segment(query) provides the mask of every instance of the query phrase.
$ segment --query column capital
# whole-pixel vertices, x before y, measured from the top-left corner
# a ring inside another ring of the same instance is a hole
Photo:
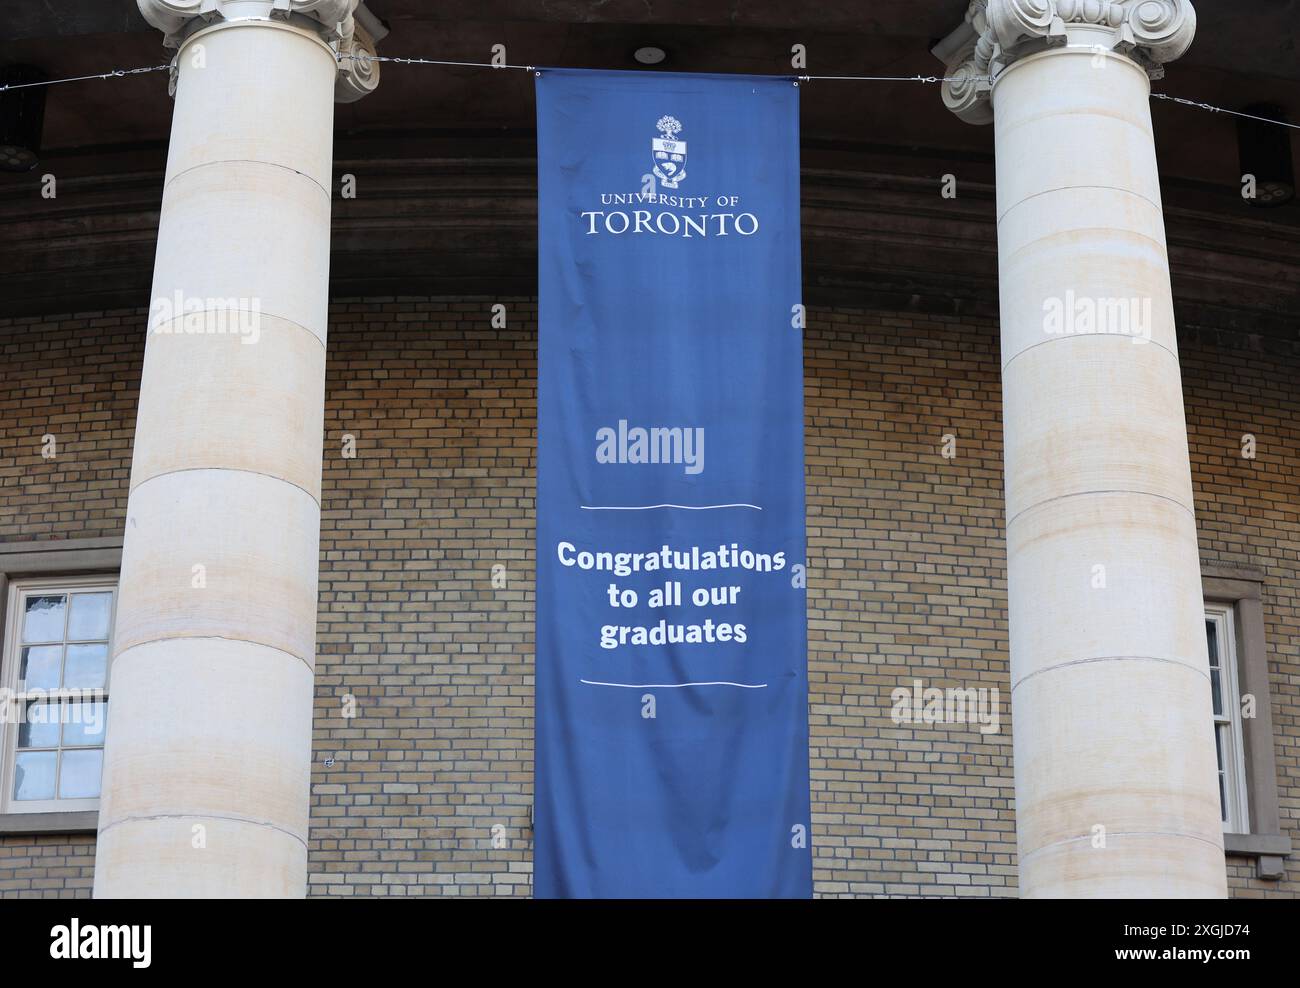
[[[1077,48],[1123,55],[1144,69],[1153,80],[1163,77],[1163,64],[1181,56],[1190,45],[1196,29],[1196,15],[1190,0],[970,0],[962,25],[931,49],[947,68],[942,94],[945,105],[965,121],[976,124],[990,123],[994,116],[989,96],[996,76],[1020,59],[1043,50]]]
[[[145,21],[164,33],[164,46],[179,49],[190,36],[208,26],[223,23],[282,21],[312,30],[336,53],[339,71],[335,91],[336,102],[354,102],[377,88],[380,72],[379,63],[372,58],[376,53],[376,43],[389,32],[368,9],[363,0],[137,0],[137,5]],[[176,70],[173,64],[172,91],[176,82]]]

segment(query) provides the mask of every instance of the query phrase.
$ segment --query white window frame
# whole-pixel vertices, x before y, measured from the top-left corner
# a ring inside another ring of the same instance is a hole
[[[48,800],[18,800],[13,798],[19,724],[12,714],[18,683],[23,612],[22,602],[28,596],[52,593],[101,592],[106,588],[113,592],[108,633],[108,655],[103,692],[106,700],[111,694],[111,662],[119,579],[116,574],[36,577],[9,581],[6,595],[3,652],[0,656],[0,684],[6,691],[0,701],[9,707],[0,726],[0,814],[17,814],[92,811],[99,809],[100,798],[56,798]]]
[[[1224,802],[1227,811],[1223,827],[1225,833],[1250,834],[1249,806],[1242,725],[1239,670],[1234,608],[1232,604],[1207,602],[1205,606],[1205,619],[1215,625],[1215,636],[1219,662],[1223,714],[1214,716],[1214,728],[1217,737],[1223,737]]]

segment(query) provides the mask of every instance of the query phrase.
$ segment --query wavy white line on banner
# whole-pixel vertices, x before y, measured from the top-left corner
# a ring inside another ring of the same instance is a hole
[[[745,508],[760,511],[764,510],[756,505],[743,503],[693,506],[675,504],[662,504],[639,506],[594,506],[580,505],[581,510],[606,511],[627,511],[661,509],[665,508],[689,510],[710,510],[732,508]]]
[[[713,682],[701,682],[670,684],[629,684],[592,681],[581,679],[581,683],[589,685],[643,689],[676,688],[702,686],[728,686],[749,689],[766,688],[768,684],[743,684],[723,681]]]

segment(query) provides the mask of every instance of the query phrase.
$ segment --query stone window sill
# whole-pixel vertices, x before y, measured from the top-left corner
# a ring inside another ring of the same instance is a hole
[[[0,814],[0,836],[56,834],[92,834],[97,833],[98,811],[90,810],[86,811]]]
[[[1268,879],[1280,879],[1285,875],[1284,860],[1291,852],[1292,848],[1290,837],[1278,834],[1242,834],[1224,833],[1225,854],[1256,858],[1257,877]]]

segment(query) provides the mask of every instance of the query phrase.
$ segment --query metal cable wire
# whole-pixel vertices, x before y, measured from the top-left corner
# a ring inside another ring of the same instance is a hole
[[[396,64],[519,70],[533,72],[540,70],[537,66],[517,64],[499,64],[479,62],[432,59],[417,57],[388,56],[349,53],[338,55],[339,60],[348,59]],[[169,64],[113,70],[102,73],[25,83],[0,85],[0,93],[14,90],[92,80],[103,80],[168,70],[173,66]],[[928,84],[958,81],[951,77],[918,75],[908,76],[803,75],[775,76],[804,82],[818,81],[839,82],[913,82]],[[1151,98],[1210,112],[1248,119],[1290,129],[1300,130],[1300,124],[1263,117],[1165,93],[1151,92]]]

